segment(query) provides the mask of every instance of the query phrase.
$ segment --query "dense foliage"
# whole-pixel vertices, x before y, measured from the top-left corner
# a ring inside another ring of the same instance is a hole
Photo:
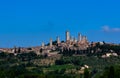
[[[16,55],[9,53],[0,52],[0,78],[120,78],[120,56],[114,57],[116,56],[112,56],[107,58],[101,58],[101,54],[102,55],[111,51],[117,53],[119,56],[120,54],[120,46],[118,45],[110,45],[105,43],[102,45],[99,43],[98,42],[96,46],[91,45],[88,49],[84,50],[77,50],[77,51],[70,49],[64,49],[63,52],[61,50],[60,53],[61,57],[59,59],[56,57],[49,57],[46,55],[42,56],[38,56],[35,52],[23,53],[19,53]],[[87,65],[90,67],[88,68],[84,68],[86,69],[82,71],[81,68],[85,66],[83,65]],[[31,48],[29,48],[27,49],[31,50]],[[42,49],[39,51],[42,52]],[[59,49],[55,50],[58,51]],[[54,44],[56,43],[55,41]],[[84,72],[82,73],[79,72]]]

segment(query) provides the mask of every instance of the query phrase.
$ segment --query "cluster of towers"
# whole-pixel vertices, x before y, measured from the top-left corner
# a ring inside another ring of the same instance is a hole
[[[87,40],[87,37],[86,36],[82,36],[79,32],[78,35],[78,40],[74,37],[73,39],[72,36],[71,36],[69,31],[66,31],[66,42],[72,42],[70,41],[76,42],[80,42],[84,40]]]
[[[87,37],[86,36],[82,36],[79,32],[78,34],[78,38],[77,40],[74,36],[74,38],[71,36],[69,31],[66,31],[66,36],[65,34],[66,38],[66,43],[72,42],[76,43],[76,42],[80,43],[79,42],[87,40]],[[52,47],[53,45],[53,41],[51,37],[50,40],[49,46]],[[61,43],[61,42],[59,37],[58,36],[56,40],[58,45],[59,44]],[[46,44],[42,43],[42,47],[46,46],[44,45]]]

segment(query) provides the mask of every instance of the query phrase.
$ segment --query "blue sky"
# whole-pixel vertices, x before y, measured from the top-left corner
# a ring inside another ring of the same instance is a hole
[[[82,33],[84,35],[88,36],[89,41],[104,41],[109,42],[120,43],[120,35],[119,37],[120,31],[120,4],[119,6],[120,2],[119,0],[1,0],[0,3],[0,29],[0,47],[12,47],[16,45],[17,46],[34,46],[41,45],[41,42],[45,42],[47,43],[51,37],[55,40],[56,36],[60,36],[60,37],[63,41],[65,38],[65,31],[68,30],[70,31],[72,35],[76,37],[78,32]]]

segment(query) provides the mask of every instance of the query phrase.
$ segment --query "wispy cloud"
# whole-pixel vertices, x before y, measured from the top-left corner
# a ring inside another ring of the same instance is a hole
[[[107,32],[120,32],[120,28],[111,28],[107,25],[106,25],[102,27],[102,31]]]

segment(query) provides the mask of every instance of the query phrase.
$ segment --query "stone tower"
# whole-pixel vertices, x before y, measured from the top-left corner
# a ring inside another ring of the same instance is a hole
[[[50,47],[52,47],[52,38],[50,38]]]
[[[60,42],[60,38],[58,36],[57,38],[57,44],[61,43]]]
[[[76,38],[74,36],[73,41],[76,42]]]
[[[43,41],[42,43],[42,47],[46,46],[45,45]]]
[[[74,41],[74,37],[70,36],[70,42],[73,42]]]
[[[70,35],[69,31],[66,31],[66,42],[70,40]]]
[[[78,34],[78,41],[79,43],[82,39],[82,35],[79,33]]]

